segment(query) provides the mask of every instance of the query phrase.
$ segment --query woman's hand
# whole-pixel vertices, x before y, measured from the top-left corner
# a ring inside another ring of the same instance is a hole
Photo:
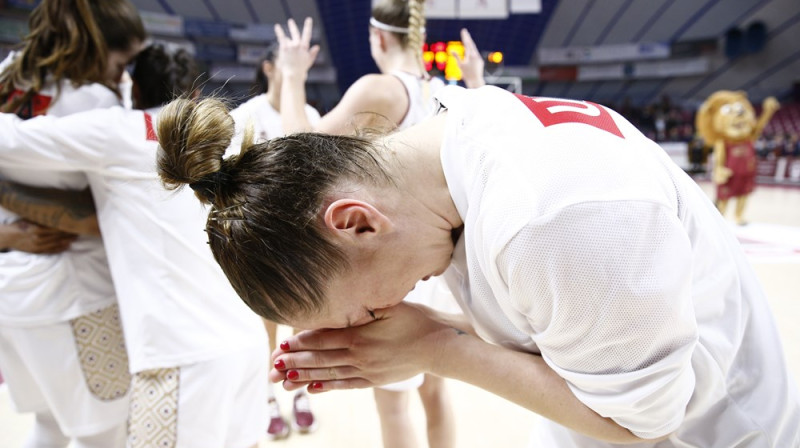
[[[310,46],[313,26],[313,21],[309,16],[304,23],[302,33],[293,19],[289,19],[287,25],[289,36],[285,34],[283,28],[278,24],[275,25],[275,31],[279,47],[279,51],[276,64],[284,77],[293,77],[302,76],[304,81],[308,71],[313,64],[320,49],[319,45]]]
[[[270,373],[270,379],[274,382],[284,381],[284,389],[293,390],[308,385],[309,392],[320,392],[337,389],[365,388],[404,380],[422,372],[429,372],[439,356],[441,336],[446,332],[455,332],[453,328],[436,318],[437,312],[423,306],[402,303],[394,307],[376,311],[376,320],[368,324],[351,328],[304,331],[283,342],[272,356],[275,368]]]
[[[77,238],[77,235],[60,231],[60,230],[42,226],[26,220],[21,219],[9,224],[0,226],[0,239],[3,248],[8,249],[37,254],[54,254],[62,252],[68,249],[73,241]]]
[[[464,48],[464,57],[460,58],[458,54],[452,53],[458,65],[462,72],[462,78],[467,88],[476,88],[485,85],[484,74],[485,63],[476,45],[467,29],[465,28],[461,30],[461,37]]]

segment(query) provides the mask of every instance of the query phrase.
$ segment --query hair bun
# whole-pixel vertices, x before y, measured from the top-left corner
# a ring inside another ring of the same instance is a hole
[[[191,189],[198,195],[199,195],[208,202],[214,202],[214,199],[220,189],[229,179],[228,174],[221,170],[209,174],[197,181],[188,184]]]
[[[234,123],[225,104],[215,98],[207,98],[197,102],[186,99],[174,100],[162,109],[158,116],[157,133],[160,147],[157,159],[158,172],[165,186],[169,189],[176,189],[188,183],[202,201],[207,202],[217,201],[220,186],[229,182],[231,178],[224,169],[223,155],[231,142],[234,131]]]

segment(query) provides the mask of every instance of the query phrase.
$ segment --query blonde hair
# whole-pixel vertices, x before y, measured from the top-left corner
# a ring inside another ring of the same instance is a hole
[[[384,24],[396,27],[408,29],[408,33],[393,33],[399,40],[403,48],[407,49],[411,48],[414,52],[418,64],[423,74],[426,72],[424,66],[423,56],[424,32],[426,24],[426,19],[424,13],[424,0],[384,0],[375,5],[372,10],[372,17]]]
[[[347,270],[349,265],[344,253],[326,238],[327,233],[320,217],[324,200],[331,191],[345,181],[379,184],[391,182],[378,152],[370,141],[364,138],[310,133],[299,133],[255,144],[247,136],[241,154],[223,157],[233,136],[234,123],[225,104],[213,97],[198,101],[178,98],[159,112],[157,132],[160,146],[157,161],[159,175],[167,188],[174,189],[188,184],[202,202],[212,205],[206,225],[211,251],[232,285],[244,302],[255,312],[265,318],[277,322],[309,316],[326,308],[325,293],[331,277]]]

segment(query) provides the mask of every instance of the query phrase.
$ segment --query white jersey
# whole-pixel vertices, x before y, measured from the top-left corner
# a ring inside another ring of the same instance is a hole
[[[70,249],[59,254],[43,255],[14,251],[0,254],[0,324],[11,326],[28,326],[45,325],[74,318],[113,304],[116,300],[106,257],[100,237],[81,237],[71,245]],[[99,84],[90,84],[74,88],[69,81],[63,81],[58,97],[55,86],[47,86],[23,108],[27,115],[45,114],[53,116],[62,116],[97,108],[107,108],[119,104],[119,100],[111,90]],[[23,184],[44,187],[79,190],[85,189],[88,185],[87,176],[82,173],[61,170],[45,173],[19,167],[12,169],[0,166],[0,177]],[[19,219],[17,215],[0,207],[0,222],[9,223]],[[13,52],[0,65],[0,73],[15,57]]]
[[[183,365],[213,359],[231,351],[263,345],[264,330],[260,319],[243,304],[212,257],[204,230],[207,212],[189,189],[173,192],[164,190],[156,173],[156,143],[151,114],[115,107],[105,110],[82,113],[59,119],[42,117],[22,122],[14,115],[0,114],[0,166],[34,167],[41,170],[80,170],[86,172],[92,191],[117,293],[132,372]]]
[[[230,112],[236,124],[236,134],[240,136],[244,130],[250,120],[254,127],[254,135],[256,142],[264,141],[285,135],[280,114],[268,101],[266,93],[263,93],[254,97],[243,103]],[[306,116],[310,124],[314,126],[319,122],[321,118],[319,112],[311,106],[306,103],[305,108]]]
[[[409,107],[403,119],[398,125],[397,130],[403,130],[431,116],[435,111],[436,104],[434,96],[445,84],[439,78],[435,78],[424,79],[412,74],[398,70],[388,73],[397,78],[403,83],[409,98]]]
[[[800,441],[800,401],[785,364],[781,343],[764,295],[733,234],[701,189],[656,145],[614,112],[590,102],[522,97],[491,86],[471,91],[449,86],[437,95],[448,116],[440,157],[450,192],[465,226],[446,277],[481,338],[520,351],[537,353],[568,385],[580,402],[645,439],[673,434],[657,447],[791,447]],[[610,447],[541,418],[536,446]]]

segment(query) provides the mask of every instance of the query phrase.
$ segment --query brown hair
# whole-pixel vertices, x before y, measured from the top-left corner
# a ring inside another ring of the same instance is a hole
[[[32,12],[29,18],[29,33],[23,40],[21,52],[0,76],[0,112],[14,111],[42,89],[47,82],[54,82],[57,88],[62,80],[68,79],[76,86],[88,83],[102,83],[119,95],[117,85],[105,79],[108,50],[128,50],[135,40],[142,41],[146,40],[146,32],[136,9],[129,0],[44,0]],[[26,88],[25,93],[9,102],[9,97],[16,88]]]
[[[234,123],[225,104],[213,97],[197,102],[185,99],[174,100],[160,112],[157,131],[160,146],[157,163],[160,177],[169,190],[189,184],[201,202],[211,204],[206,228],[212,253],[240,297],[256,313],[277,323],[323,311],[325,290],[329,277],[348,270],[348,262],[341,250],[327,240],[320,215],[327,195],[343,182],[352,181],[385,185],[389,180],[380,157],[370,141],[362,138],[311,133],[299,133],[252,145],[252,135],[246,136],[240,155],[223,157],[233,137]]]
[[[409,33],[393,33],[399,40],[404,48],[412,48],[414,51],[423,74],[425,73],[424,64],[422,57],[422,52],[424,41],[424,32],[426,21],[424,14],[424,0],[385,0],[376,4],[372,10],[372,16],[381,23],[402,28],[408,28]]]
[[[193,57],[185,49],[168,50],[163,44],[151,44],[137,55],[135,59],[135,66],[131,77],[137,87],[133,105],[138,109],[146,109],[161,106],[181,95],[192,96],[199,74],[199,70]]]

